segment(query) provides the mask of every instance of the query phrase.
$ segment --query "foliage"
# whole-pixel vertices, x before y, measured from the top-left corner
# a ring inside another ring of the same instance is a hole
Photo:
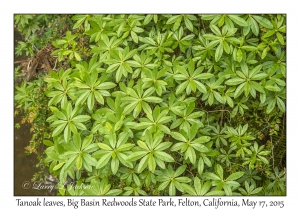
[[[285,163],[286,61],[286,19],[285,15],[228,15],[224,14],[204,15],[157,15],[153,14],[99,15],[15,15],[15,26],[22,32],[26,39],[18,44],[16,54],[24,52],[31,56],[45,44],[51,42],[56,48],[52,54],[57,60],[57,67],[45,75],[16,87],[15,101],[17,106],[27,114],[39,109],[43,122],[36,116],[31,122],[39,128],[43,128],[47,138],[34,141],[45,143],[45,157],[41,158],[53,176],[57,176],[61,185],[71,178],[77,185],[87,185],[85,190],[67,188],[58,192],[62,195],[249,195],[286,195]],[[34,133],[41,134],[38,128]],[[41,106],[45,110],[41,114]]]

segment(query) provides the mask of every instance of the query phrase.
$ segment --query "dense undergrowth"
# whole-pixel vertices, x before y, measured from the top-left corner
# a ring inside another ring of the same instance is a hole
[[[26,41],[18,43],[16,54],[25,53],[32,57],[49,42],[56,48],[51,54],[58,60],[50,73],[39,73],[30,81],[16,86],[15,101],[18,111],[24,113],[24,121],[29,121],[32,125],[33,138],[26,149],[27,153],[38,153],[39,162],[38,167],[58,178],[60,187],[59,195],[286,195],[286,134],[285,114],[286,94],[286,65],[285,61],[286,15],[220,15],[166,15],[27,15],[15,15],[15,26],[23,35]],[[68,188],[66,180],[71,180],[79,185],[91,186],[84,189]],[[34,180],[43,179],[45,173],[35,174]],[[16,71],[16,77],[22,76],[21,71]]]

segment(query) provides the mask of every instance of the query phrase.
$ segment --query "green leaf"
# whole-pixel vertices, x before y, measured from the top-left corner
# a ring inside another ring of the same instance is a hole
[[[261,80],[267,77],[268,75],[264,73],[260,73],[255,75],[250,79],[255,80]]]
[[[230,47],[226,41],[224,39],[223,43],[225,52],[228,54],[230,54],[231,50]]]
[[[216,166],[216,172],[221,179],[223,179],[223,169],[218,163]]]
[[[207,152],[210,150],[205,146],[201,144],[193,143],[192,144],[191,143],[192,147],[201,152]]]
[[[116,196],[121,194],[122,192],[122,190],[118,189],[113,189],[111,190],[104,195],[109,196]]]
[[[279,107],[282,112],[285,112],[286,108],[285,107],[285,103],[278,97],[276,98],[278,107]]]
[[[212,191],[211,191],[207,193],[206,192],[206,196],[221,196],[225,195],[225,192],[220,190],[214,190]]]
[[[75,58],[77,61],[81,61],[81,56],[76,52],[74,52]]]
[[[280,44],[285,45],[285,42],[283,36],[279,33],[277,31],[276,36],[278,39],[280,43]]]
[[[204,163],[203,158],[200,158],[198,162],[198,173],[201,175],[204,169]]]
[[[181,133],[175,132],[171,132],[171,136],[175,139],[181,141],[187,142],[187,140]]]
[[[214,76],[213,74],[209,73],[202,73],[197,75],[193,78],[198,79],[208,79]]]
[[[208,179],[213,180],[221,180],[221,178],[215,174],[210,172],[205,172],[207,173],[203,173],[203,176]]]
[[[119,160],[117,158],[113,158],[111,162],[111,169],[113,174],[115,175],[117,172],[119,168]]]
[[[111,158],[112,153],[110,152],[105,154],[98,160],[98,161],[96,165],[97,170],[98,169],[104,167],[108,162]]]
[[[232,21],[241,26],[248,26],[247,22],[243,19],[236,15],[227,15]]]
[[[269,103],[267,107],[267,111],[266,109],[267,114],[271,113],[271,112],[274,108],[276,103],[276,99],[272,99]]]
[[[96,166],[97,162],[95,158],[91,157],[89,154],[85,153],[83,153],[83,158],[86,163],[92,166]]]
[[[91,120],[91,117],[87,115],[79,115],[75,117],[71,120],[77,122],[85,122],[89,120],[90,118]]]
[[[102,95],[97,91],[94,91],[94,95],[96,100],[97,100],[98,103],[103,104],[104,104],[104,99]]]
[[[183,92],[185,90],[183,89],[187,89],[186,88],[189,83],[189,81],[186,81],[177,86],[176,92],[176,96],[177,95]]]
[[[105,83],[100,83],[97,87],[96,85],[96,89],[103,90],[111,89],[112,88],[116,87],[116,84],[111,82],[103,82]]]
[[[70,138],[71,135],[70,124],[69,122],[65,128],[64,133],[64,138],[66,142],[68,142]]]
[[[181,17],[177,15],[175,15],[171,17],[167,20],[166,24],[171,24],[177,22],[175,21]]]
[[[208,100],[208,104],[211,105],[214,103],[214,95],[211,91],[211,93],[209,93]]]
[[[87,101],[88,109],[91,110],[93,109],[95,101],[94,103],[94,96],[93,92],[91,92],[88,97]]]
[[[73,29],[76,29],[81,26],[81,25],[84,21],[86,18],[85,14],[84,16],[79,15],[78,14],[78,18],[80,16],[81,18],[80,19],[76,18],[76,19],[78,21],[74,24]],[[76,15],[74,16],[76,17]]]
[[[211,25],[210,27],[212,31],[212,32],[221,37],[222,35],[219,29],[216,25]]]
[[[226,195],[229,196],[233,195],[232,194],[232,191],[230,187],[230,186],[225,183],[222,185],[222,186],[224,190]]]
[[[123,113],[124,115],[128,114],[137,106],[138,102],[139,101],[133,101],[133,102],[129,104],[123,109]]]
[[[150,150],[149,149],[146,143],[140,140],[138,140],[137,143],[140,147],[146,150]]]
[[[189,185],[185,184],[182,184],[182,187],[184,190],[185,191],[190,195],[192,195],[196,196],[197,194],[194,188]]]
[[[269,45],[268,47],[267,47],[264,49],[262,54],[261,57],[263,60],[265,58],[270,49]]]
[[[260,24],[264,27],[269,29],[273,29],[273,26],[271,22],[267,19],[261,16],[254,15],[250,16],[252,17]]]
[[[236,172],[232,174],[225,180],[228,181],[233,181],[238,179],[244,175],[244,172]]]
[[[138,124],[135,126],[136,131],[137,130],[139,130],[147,128],[153,125],[153,123],[151,122],[142,122]]]
[[[264,187],[260,187],[255,189],[250,193],[253,195],[259,193],[263,188]]]
[[[250,85],[247,81],[244,86],[245,96],[248,96],[250,92]]]
[[[265,33],[263,37],[266,38],[271,36],[275,34],[276,31],[275,30],[271,30],[269,31],[266,33]]]
[[[173,180],[170,184],[169,189],[169,195],[171,196],[175,196],[176,194],[176,190]]]
[[[269,85],[265,86],[265,88],[271,91],[277,92],[281,90],[278,86],[272,86]]]
[[[135,152],[128,156],[127,159],[129,161],[134,161],[139,159],[146,155],[148,152],[149,151],[139,151]]]
[[[187,177],[177,177],[179,178],[175,178],[175,180],[181,183],[186,183],[191,182],[191,179]]]
[[[264,163],[267,164],[269,164],[269,162],[265,157],[258,155],[259,159]]]
[[[159,103],[163,101],[161,98],[152,96],[148,96],[150,97],[146,97],[145,96],[144,101],[155,103]]]
[[[233,78],[235,79],[230,79],[225,82],[225,84],[232,86],[233,85],[237,85],[242,83],[246,80],[245,79],[239,78]]]
[[[133,31],[131,31],[131,36],[134,42],[137,43],[138,43],[138,38],[137,34]]]
[[[185,170],[187,166],[185,165],[180,166],[176,171],[175,170],[174,177],[177,177],[181,175]]]
[[[148,14],[148,16],[147,14],[144,20],[143,25],[146,25],[152,20],[153,16],[152,14]]]
[[[79,171],[81,169],[82,165],[82,156],[79,155],[77,158],[76,163],[76,167]]]
[[[103,143],[97,143],[98,145],[101,149],[110,151],[113,150],[112,148],[107,145]]]
[[[156,163],[154,158],[153,155],[150,154],[148,160],[148,166],[150,171],[154,173],[156,167]]]
[[[66,162],[61,162],[63,163],[60,163],[53,167],[53,171],[55,171],[61,168],[65,163]]]
[[[66,123],[64,123],[56,127],[52,133],[52,137],[58,136],[64,129],[66,125]]]
[[[214,91],[213,93],[214,97],[218,100],[217,101],[223,104],[225,103],[225,100],[223,98],[219,93]]]
[[[222,57],[223,51],[223,42],[220,42],[220,43],[216,50],[215,57],[216,62],[220,60],[219,59]]]
[[[234,98],[236,98],[240,96],[243,91],[244,85],[245,87],[246,82],[241,84],[236,88],[236,89],[234,93]]]
[[[250,81],[250,85],[253,87],[255,87],[253,88],[262,93],[266,93],[265,92],[263,88],[259,83],[252,81]]]
[[[55,116],[60,119],[65,120],[67,120],[67,117],[61,112],[57,110],[53,110],[53,112],[54,116]]]
[[[147,164],[149,164],[148,160],[150,155],[147,155],[145,156],[141,159],[137,169],[138,173],[140,173],[146,168]]]
[[[163,161],[170,162],[174,162],[174,158],[170,155],[165,152],[159,151],[155,151],[154,154],[155,157],[162,160]],[[166,141],[165,143],[167,143]]]
[[[55,145],[54,144],[52,141],[48,140],[43,140],[43,142],[46,146],[50,147]]]
[[[191,21],[187,18],[184,18],[184,21],[187,28],[192,32],[193,32],[193,25]]]
[[[237,57],[236,57],[238,62],[241,62],[243,58],[243,53],[241,49],[238,49],[237,52]]]
[[[170,181],[169,180],[164,182],[163,182],[159,185],[158,189],[159,191],[163,190],[169,185]]]
[[[254,51],[258,48],[253,46],[247,46],[245,45],[240,48],[243,49],[247,51]]]
[[[93,139],[93,134],[90,134],[90,135],[84,138],[82,145],[82,149],[84,149],[90,145]]]
[[[210,189],[211,187],[211,183],[212,182],[209,181],[205,182],[202,186],[201,191],[201,195],[205,195]],[[198,177],[196,177],[195,180],[195,188],[196,186],[196,182],[198,186],[200,186],[200,181]],[[196,187],[199,189],[201,187]]]

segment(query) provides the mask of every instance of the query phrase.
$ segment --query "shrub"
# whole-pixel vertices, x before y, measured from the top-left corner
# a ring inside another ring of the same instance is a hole
[[[57,177],[62,185],[69,178],[78,183],[93,186],[93,189],[75,191],[66,187],[58,192],[62,195],[146,195],[285,195],[285,120],[286,78],[285,47],[286,19],[285,15],[194,15],[190,14],[178,15],[115,15],[15,15],[15,25],[25,36],[28,42],[17,45],[17,53],[24,51],[28,54],[32,55],[50,41],[55,48],[51,55],[57,59],[55,66],[47,75],[41,75],[30,82],[24,82],[17,88],[15,98],[17,105],[28,114],[33,108],[37,114],[32,118],[37,127],[46,122],[42,130],[44,135],[34,141],[47,145],[42,159],[52,175]],[[37,121],[42,108],[45,121]],[[38,128],[35,133],[42,133]]]

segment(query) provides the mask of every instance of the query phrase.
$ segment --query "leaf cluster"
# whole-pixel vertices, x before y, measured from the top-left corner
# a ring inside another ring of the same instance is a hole
[[[284,121],[286,92],[285,29],[286,15],[186,15],[153,14],[145,15],[106,15],[74,15],[66,17],[71,24],[64,33],[51,41],[56,48],[52,56],[57,56],[59,71],[52,70],[43,80],[47,85],[45,94],[49,99],[46,104],[52,112],[47,118],[51,131],[51,139],[47,143],[45,163],[49,164],[49,172],[57,176],[62,184],[68,177],[79,183],[95,187],[91,190],[59,192],[63,194],[98,195],[241,195],[284,194],[285,179],[282,171],[275,170],[273,149],[275,143],[266,144],[262,142],[258,134],[262,134],[260,123],[265,126],[265,137],[272,140],[270,134],[272,122]],[[34,86],[29,82],[17,87],[15,99],[24,109],[31,106],[33,100],[30,94]],[[15,22],[24,28],[31,22],[35,20],[35,16],[15,16]],[[58,22],[56,16],[49,16]]]

